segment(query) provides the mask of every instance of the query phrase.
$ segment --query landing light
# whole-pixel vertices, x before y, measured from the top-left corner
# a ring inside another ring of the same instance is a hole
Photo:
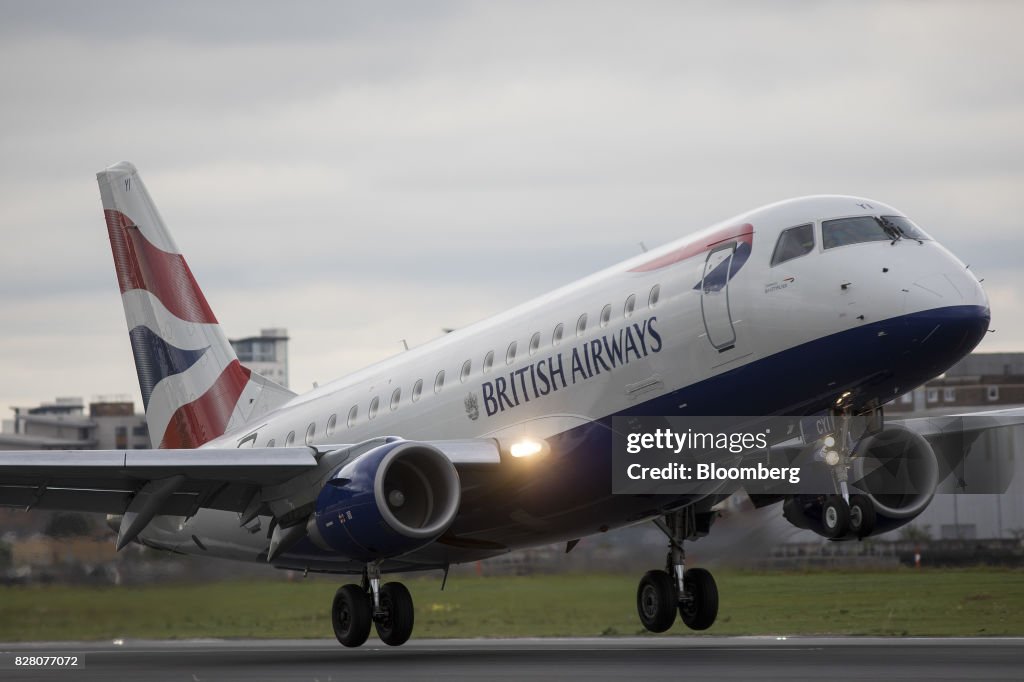
[[[824,440],[824,444],[826,448],[832,448],[835,444],[835,440],[833,436],[829,435]]]
[[[512,444],[509,449],[511,456],[519,458],[533,456],[539,454],[544,450],[544,446],[543,442],[535,439],[525,438]]]
[[[839,462],[839,453],[834,450],[827,450],[824,454],[825,462],[830,466],[836,466]]]

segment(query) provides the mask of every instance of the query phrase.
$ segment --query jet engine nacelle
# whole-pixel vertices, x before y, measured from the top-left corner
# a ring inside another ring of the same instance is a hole
[[[317,499],[316,508],[307,525],[309,537],[317,546],[355,560],[370,561],[403,555],[431,543],[447,530],[457,514],[461,497],[460,479],[454,465],[440,450],[430,444],[411,441],[397,441],[380,446],[344,466],[329,479]]]
[[[932,447],[924,437],[904,427],[890,426],[880,432],[863,439],[855,449],[852,469],[850,473],[851,493],[863,495],[872,503],[875,513],[874,527],[870,535],[875,535],[896,529],[910,522],[924,511],[933,498],[939,482],[939,461]],[[795,495],[784,500],[783,511],[785,518],[797,527],[808,529],[827,537],[822,524],[822,513],[826,495]]]

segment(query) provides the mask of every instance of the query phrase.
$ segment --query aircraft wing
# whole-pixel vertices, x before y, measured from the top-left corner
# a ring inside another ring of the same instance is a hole
[[[952,434],[964,434],[968,436],[975,436],[989,430],[1024,425],[1024,407],[1008,409],[962,413],[938,416],[930,416],[908,419],[895,419],[891,421],[912,430],[927,438],[948,436]]]
[[[203,508],[242,512],[258,488],[287,481],[317,466],[314,449],[297,448],[88,450],[0,451],[0,506],[119,514],[125,512],[134,497],[148,486],[166,482],[163,487],[169,490],[157,506],[159,514],[188,516]]]
[[[344,462],[354,461],[378,447],[403,439],[379,438],[352,445],[286,448],[222,448],[56,451],[0,451],[0,507],[80,511],[124,515],[117,544],[119,549],[132,540],[156,515],[191,516],[203,508],[240,513],[240,523],[246,523],[259,514],[269,513],[277,520],[290,520],[309,514],[328,476]],[[501,461],[496,442],[491,439],[436,441],[427,443],[466,474]]]
[[[1007,409],[908,419],[894,422],[926,438],[938,457],[940,465],[940,490],[944,492],[1003,493],[1013,479],[1012,454],[1021,448],[1012,428],[1024,426],[1024,408]]]

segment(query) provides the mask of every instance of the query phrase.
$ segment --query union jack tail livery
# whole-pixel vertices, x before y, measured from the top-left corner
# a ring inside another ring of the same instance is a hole
[[[111,247],[152,442],[162,448],[195,448],[270,411],[291,399],[295,394],[241,365],[185,260],[163,222],[134,165],[123,161],[97,174]]]

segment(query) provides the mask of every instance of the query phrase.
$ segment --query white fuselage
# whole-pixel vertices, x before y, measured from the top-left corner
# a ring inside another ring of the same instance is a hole
[[[683,391],[793,349],[874,323],[938,309],[968,307],[987,308],[987,300],[974,275],[935,240],[874,241],[823,249],[820,221],[856,215],[903,215],[891,206],[855,197],[825,196],[791,200],[755,210],[626,261],[495,316],[388,359],[298,397],[254,424],[229,432],[207,444],[212,447],[327,446],[389,435],[418,440],[481,437],[550,437],[586,423],[650,406],[663,414],[703,414],[720,409],[721,396],[701,405],[701,393]],[[252,559],[267,546],[266,533],[239,528],[236,514],[203,511],[191,519],[160,519],[140,536],[151,543],[183,551]],[[710,235],[728,235],[745,224],[753,227],[748,259],[729,271],[725,290],[710,292],[701,286],[709,258],[716,257]],[[807,223],[814,224],[815,244],[808,254],[772,267],[773,249],[782,230]],[[762,414],[798,407],[771,402],[772,386],[743,384],[733,396],[746,410],[761,405]],[[825,376],[809,390],[808,401],[829,390],[829,377]],[[913,387],[895,378],[887,387],[888,399]],[[610,361],[607,350],[630,343],[634,346]],[[443,385],[434,390],[439,371],[444,373]],[[686,395],[685,402],[668,402],[674,395]],[[625,313],[629,297],[635,297],[630,314]],[[554,339],[557,326],[562,325],[561,341]],[[198,548],[191,536],[198,536],[205,548]],[[550,376],[560,361],[562,374]],[[600,522],[614,528],[616,518]]]

